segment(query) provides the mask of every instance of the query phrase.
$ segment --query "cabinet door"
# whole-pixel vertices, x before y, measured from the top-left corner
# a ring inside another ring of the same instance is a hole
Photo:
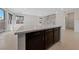
[[[45,47],[48,48],[54,43],[53,38],[54,40],[53,35],[53,30],[51,29],[47,30],[45,32]]]
[[[27,34],[26,35],[26,50],[43,50],[44,48],[44,35],[43,31],[39,31],[41,32],[35,32]]]
[[[54,28],[54,43],[58,42],[60,39],[60,27],[56,27],[58,28]]]

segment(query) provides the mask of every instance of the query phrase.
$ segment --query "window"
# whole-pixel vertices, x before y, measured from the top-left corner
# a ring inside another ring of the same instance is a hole
[[[0,32],[1,32],[5,31],[5,20],[4,17],[5,19],[4,13],[5,15],[5,11],[4,10],[0,8]]]
[[[9,17],[9,24],[12,24],[12,14],[8,13]]]
[[[0,20],[4,20],[5,16],[3,15],[5,14],[4,10],[0,8]]]
[[[16,24],[23,24],[24,18],[24,16],[16,16]]]

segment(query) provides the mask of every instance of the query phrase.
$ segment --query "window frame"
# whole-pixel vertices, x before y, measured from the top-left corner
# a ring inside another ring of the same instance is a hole
[[[23,19],[22,23],[20,22],[21,23],[17,23],[17,18],[16,20],[16,24],[23,24],[24,22],[24,16],[20,16],[16,15],[16,17],[23,17]]]
[[[9,24],[12,24],[12,18],[11,16],[11,20],[9,19]],[[10,13],[7,14],[9,15],[14,16]],[[7,17],[9,18],[9,16]]]

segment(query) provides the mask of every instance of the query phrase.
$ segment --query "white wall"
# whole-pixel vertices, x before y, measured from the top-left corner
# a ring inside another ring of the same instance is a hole
[[[61,26],[63,30],[64,29],[65,31],[65,16],[64,12],[60,11],[56,13],[56,24]]]
[[[57,25],[61,25],[63,30],[64,28],[65,30],[65,16],[63,12],[59,12],[55,15],[51,15],[43,17],[34,16],[30,15],[24,15],[24,25],[27,26],[36,26],[40,24],[39,22],[42,21],[42,25],[50,25],[50,24],[54,25],[53,22],[57,22],[56,23]],[[42,20],[39,19],[42,18]],[[52,20],[52,18],[53,18],[53,19]],[[54,20],[55,21],[53,21],[53,20]]]
[[[39,22],[39,18],[41,17],[29,15],[24,15],[24,26],[37,26]]]
[[[74,19],[76,20],[74,20],[75,24],[74,22],[75,26],[74,24],[75,29],[74,30],[75,32],[79,32],[79,10],[75,10],[75,15]]]

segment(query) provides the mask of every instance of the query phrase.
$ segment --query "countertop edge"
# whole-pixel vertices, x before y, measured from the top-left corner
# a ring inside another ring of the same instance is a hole
[[[62,28],[60,27],[62,26],[58,26],[54,27],[46,28],[40,29],[42,28],[33,30],[26,31],[28,30],[24,31],[17,31],[16,30],[15,35],[25,33],[29,33],[39,31],[50,29],[58,27]]]

